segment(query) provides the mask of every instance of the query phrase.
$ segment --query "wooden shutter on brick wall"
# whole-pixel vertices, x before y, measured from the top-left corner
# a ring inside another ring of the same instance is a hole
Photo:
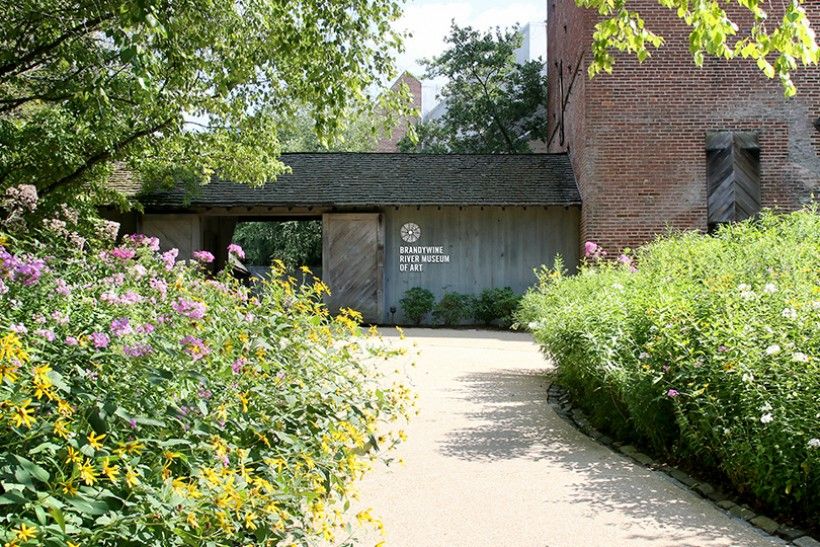
[[[711,229],[722,223],[738,221],[757,215],[761,208],[760,169],[760,151],[758,135],[752,132],[735,132],[723,131],[707,133],[707,196],[708,224]]]

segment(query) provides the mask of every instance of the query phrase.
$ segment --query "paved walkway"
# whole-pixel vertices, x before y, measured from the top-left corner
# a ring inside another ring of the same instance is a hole
[[[407,429],[408,439],[397,452],[406,465],[378,466],[360,485],[362,505],[372,507],[385,524],[387,546],[427,547],[434,546],[630,546],[634,545],[693,546],[730,545],[753,546],[778,544],[741,520],[731,518],[710,503],[683,489],[662,473],[650,471],[586,437],[560,418],[546,402],[546,383],[542,375],[549,366],[526,334],[514,333],[415,329],[407,332],[409,341],[418,345],[398,367],[407,372],[420,397],[420,413]]]

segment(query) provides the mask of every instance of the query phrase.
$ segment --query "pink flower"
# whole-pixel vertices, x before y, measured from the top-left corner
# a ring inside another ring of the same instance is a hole
[[[178,313],[191,319],[198,320],[204,318],[207,308],[204,303],[194,301],[182,298],[179,298],[176,302],[172,304],[172,308]]]
[[[69,346],[77,346],[78,344],[78,339],[72,336],[66,336],[65,340],[65,344]]]
[[[152,352],[153,348],[148,344],[136,344],[132,345],[127,345],[123,346],[123,353],[129,357],[136,358],[144,356]]]
[[[234,374],[240,374],[243,368],[247,361],[243,358],[239,358],[232,363],[231,368]]]
[[[49,342],[53,342],[56,337],[54,332],[48,329],[39,329],[35,331],[35,334],[45,339]]]
[[[241,246],[238,245],[238,244],[230,243],[227,248],[228,253],[234,255],[240,259],[245,259],[245,253]]]
[[[208,251],[204,250],[199,250],[192,253],[192,257],[196,260],[204,264],[213,262],[215,258],[213,254]]]
[[[17,334],[25,334],[29,331],[28,330],[23,324],[17,323],[19,324],[14,324],[10,325],[9,330]]]
[[[59,310],[55,310],[51,316],[56,323],[60,325],[66,325],[69,321],[69,317],[63,312]]]
[[[125,236],[125,239],[137,247],[144,246],[148,248],[153,251],[158,251],[160,247],[160,243],[157,237],[148,236],[144,234],[130,234]]]
[[[115,335],[119,337],[134,333],[128,318],[123,317],[113,320],[110,326],[111,330]]]
[[[106,334],[99,332],[92,332],[90,337],[95,348],[107,348],[110,342],[109,338]]]
[[[161,259],[165,266],[166,270],[170,271],[174,267],[177,256],[178,256],[179,250],[174,248],[161,254]]]
[[[58,279],[55,281],[56,287],[55,291],[59,294],[65,296],[69,296],[71,293],[71,289],[65,280],[61,279]]]
[[[200,360],[211,352],[210,348],[207,347],[201,339],[190,336],[187,336],[180,340],[181,345],[185,346],[185,352],[189,354],[195,361]]]
[[[160,293],[164,298],[167,292],[167,283],[163,280],[159,278],[153,278],[148,282],[151,288]]]
[[[137,327],[136,331],[139,333],[144,334],[151,334],[155,329],[154,325],[150,323],[146,323]]]
[[[122,247],[116,247],[110,251],[109,250],[109,254],[114,257],[123,260],[129,260],[135,257],[136,253],[135,250]]]
[[[591,241],[586,241],[584,245],[584,256],[589,257],[595,254],[599,250],[599,246],[595,243]]]
[[[678,397],[680,394],[677,390],[673,389],[669,389],[666,394],[668,397],[673,398]]]

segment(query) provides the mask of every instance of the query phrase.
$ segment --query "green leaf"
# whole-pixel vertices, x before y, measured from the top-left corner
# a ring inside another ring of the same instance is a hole
[[[50,475],[44,468],[19,455],[15,455],[15,458],[19,461],[20,465],[29,475],[42,482],[48,482]]]

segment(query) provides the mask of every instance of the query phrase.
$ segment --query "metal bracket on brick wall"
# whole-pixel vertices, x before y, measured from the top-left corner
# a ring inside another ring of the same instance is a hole
[[[557,134],[560,132],[559,144],[563,146],[565,142],[565,133],[564,116],[569,100],[570,95],[585,55],[585,51],[581,51],[580,55],[566,91],[564,91],[563,68],[563,59],[558,66],[559,90],[561,98],[561,108],[559,116],[559,120],[548,141],[547,146],[551,144]]]

